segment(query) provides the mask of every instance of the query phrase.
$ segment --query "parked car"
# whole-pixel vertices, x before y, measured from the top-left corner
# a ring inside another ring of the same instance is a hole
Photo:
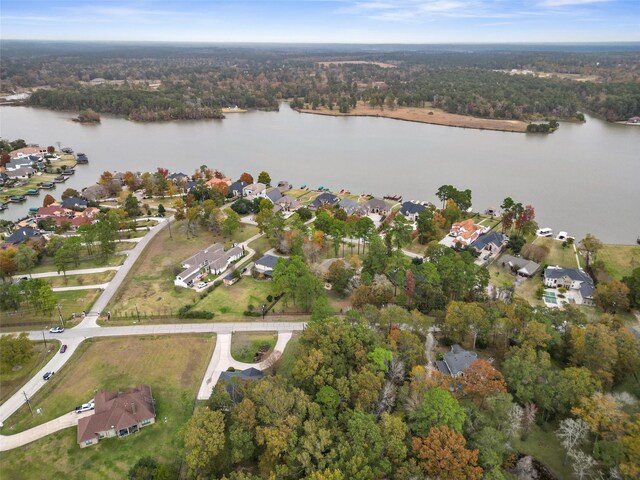
[[[64,332],[64,328],[62,327],[53,327],[48,331],[51,333],[60,333]]]
[[[206,287],[208,284],[208,282],[201,282],[196,285],[197,290],[198,289],[201,289]]]
[[[65,353],[67,349],[67,345],[65,344],[64,344],[61,346],[60,353]]]
[[[82,405],[76,407],[75,410],[76,413],[80,413],[91,410],[95,409],[95,403],[94,401],[90,401],[90,402],[82,404]]]
[[[45,381],[50,379],[54,374],[56,372],[50,371],[52,372],[46,372],[43,376],[43,378]]]

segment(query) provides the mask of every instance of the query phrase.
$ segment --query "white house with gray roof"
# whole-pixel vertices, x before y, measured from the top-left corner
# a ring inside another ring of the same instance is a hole
[[[551,288],[564,288],[571,292],[571,296],[578,305],[582,304],[590,306],[594,306],[593,293],[595,288],[594,283],[590,276],[585,271],[575,268],[565,268],[557,266],[550,266],[545,269],[544,274],[544,286]]]
[[[355,201],[349,198],[346,198],[341,200],[338,204],[339,207],[343,209],[346,213],[349,216],[354,214],[357,213],[360,208],[360,205]]]
[[[391,205],[385,201],[377,198],[373,198],[362,205],[362,210],[366,216],[371,213],[385,216],[388,215],[391,210]]]
[[[257,198],[267,198],[266,185],[262,183],[253,183],[248,185],[243,188],[243,196],[250,200]]]
[[[244,253],[244,248],[239,246],[235,246],[225,252],[223,245],[219,244],[214,244],[206,249],[202,250],[185,260],[181,265],[184,270],[175,277],[174,284],[177,286],[189,288],[202,276],[211,273],[216,275],[220,275],[228,268],[230,264],[242,257]]]
[[[506,254],[499,258],[499,263],[504,267],[508,268],[515,272],[519,275],[523,277],[532,277],[539,270],[540,266],[539,264],[521,257],[514,256]]]
[[[425,205],[421,203],[412,201],[406,201],[402,204],[399,212],[410,222],[416,222],[419,215],[422,211],[426,209]]]

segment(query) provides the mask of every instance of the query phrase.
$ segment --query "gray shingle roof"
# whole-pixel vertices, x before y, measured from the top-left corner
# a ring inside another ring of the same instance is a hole
[[[533,275],[540,267],[540,265],[532,261],[525,259],[521,257],[517,257],[510,255],[506,254],[501,257],[499,261],[502,264],[507,264],[519,271],[524,271],[528,275]]]
[[[385,201],[380,199],[374,198],[365,203],[363,206],[366,210],[372,210],[374,209],[387,211],[391,209],[391,205]]]
[[[401,215],[408,215],[418,214],[427,208],[424,205],[409,201],[407,201],[402,204],[400,211]]]
[[[582,270],[575,268],[563,268],[547,267],[544,273],[545,278],[556,279],[566,276],[575,281],[580,281],[580,291],[583,298],[589,298],[593,296],[594,284],[590,276]]]
[[[282,198],[282,194],[280,190],[277,188],[275,188],[266,193],[267,197],[271,202],[275,204],[278,199]]]
[[[450,374],[454,376],[463,372],[472,363],[478,358],[476,352],[464,350],[460,345],[454,344],[451,348],[451,352],[444,353],[444,362],[436,362],[436,365],[441,372]],[[445,365],[447,370],[442,370],[443,366],[441,364]]]
[[[280,257],[275,256],[271,255],[266,255],[261,258],[255,262],[256,264],[264,267],[273,269],[275,266],[277,262]]]
[[[491,231],[491,232],[481,235],[470,245],[479,251],[485,248],[487,245],[492,244],[499,248],[504,242],[508,241],[508,237],[501,233],[495,231]]]
[[[339,202],[339,198],[331,193],[326,192],[319,195],[314,200],[311,204],[310,207],[314,208],[318,208],[323,205],[331,205],[331,206],[335,205]]]
[[[360,207],[358,203],[353,200],[349,198],[345,198],[338,203],[338,206],[342,208],[349,215],[350,215],[357,211]]]

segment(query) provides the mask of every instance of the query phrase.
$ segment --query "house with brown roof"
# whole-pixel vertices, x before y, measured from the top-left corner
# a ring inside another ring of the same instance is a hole
[[[81,448],[98,443],[102,438],[124,437],[137,432],[142,428],[155,423],[156,412],[151,390],[148,385],[141,384],[134,388],[123,392],[102,390],[98,391],[95,397],[95,409],[93,415],[81,418],[78,422],[77,441]]]
[[[488,231],[490,227],[486,227],[474,223],[472,219],[468,219],[461,222],[457,222],[452,225],[450,230],[449,237],[453,237],[453,243],[462,246],[467,246],[474,242],[480,235]]]
[[[35,155],[42,155],[47,154],[47,149],[42,147],[36,146],[37,147],[31,146],[26,147],[14,150],[9,153],[11,159],[19,158],[24,156]]]

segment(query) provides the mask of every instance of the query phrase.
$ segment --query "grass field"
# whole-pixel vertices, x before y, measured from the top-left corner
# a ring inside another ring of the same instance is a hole
[[[157,423],[127,438],[103,440],[97,445],[82,449],[76,443],[76,428],[67,429],[20,448],[0,454],[3,478],[124,479],[130,467],[142,456],[150,456],[169,466],[176,478],[183,445],[180,432],[193,411],[195,395],[215,345],[210,336],[176,336],[116,338],[86,341],[74,355],[73,361],[60,371],[33,399],[36,406],[43,408],[43,415],[36,420],[40,423],[69,411],[76,405],[91,398],[97,389],[124,389],[142,383],[150,384],[156,404]],[[22,408],[5,425],[15,425],[15,431],[36,424]],[[12,432],[6,426],[1,433],[7,434]]]
[[[544,262],[549,265],[555,265],[568,268],[575,268],[580,267],[584,268],[585,264],[583,257],[578,253],[578,258],[581,265],[577,265],[576,256],[572,245],[565,248],[561,247],[563,242],[555,240],[551,238],[543,237],[538,237],[532,242],[536,245],[549,247],[549,254]]]
[[[630,275],[633,269],[640,267],[640,246],[636,245],[604,245],[602,249],[596,254],[596,260],[603,260],[606,272],[616,280],[620,280],[624,277]]]
[[[279,364],[278,374],[290,380],[292,370],[295,362],[299,355],[298,356],[301,346],[302,333],[296,332],[289,341],[281,357]]]
[[[45,346],[44,342],[32,342],[35,355],[17,371],[11,371],[0,374],[0,404],[2,404],[25,384],[27,380],[31,377],[49,361],[54,355],[58,353],[60,346],[60,342],[51,339]]]
[[[197,310],[206,310],[215,313],[216,319],[225,320],[223,317],[228,314],[237,316],[242,314],[247,309],[249,304],[253,305],[258,312],[261,304],[269,303],[266,297],[271,294],[271,283],[267,281],[259,281],[249,277],[243,277],[240,281],[229,287],[222,285],[217,288],[203,299],[197,302],[193,308]]]
[[[95,285],[105,283],[111,280],[115,275],[117,271],[107,271],[98,273],[79,275],[70,275],[65,278],[64,276],[52,277],[43,278],[47,283],[53,287],[81,286],[82,285]]]
[[[66,269],[71,270],[117,266],[121,265],[127,256],[121,255],[112,255],[105,261],[98,257],[89,257],[85,256],[81,257],[78,265],[71,263]],[[38,264],[33,269],[30,273],[57,272],[57,268],[52,257],[44,256]],[[23,272],[18,272],[18,274],[23,274],[26,276],[27,274]],[[87,253],[84,249],[82,253],[83,254]]]
[[[536,425],[525,441],[518,439],[513,442],[513,449],[533,456],[550,468],[557,478],[561,479],[572,478],[572,473],[569,464],[563,466],[564,454],[565,450],[560,444],[558,439],[554,433],[555,425],[545,424],[546,431]]]
[[[253,363],[255,353],[259,351],[262,346],[269,346],[268,351],[261,357],[266,359],[273,350],[277,340],[277,333],[273,332],[237,332],[232,335],[231,342],[231,354],[234,359],[241,362],[249,363]]]
[[[101,293],[101,290],[90,289],[92,290],[84,290],[60,292],[54,292],[53,294],[61,308],[60,310],[67,327],[75,326],[80,320],[79,316],[75,321],[70,320],[72,313],[79,315],[83,310],[87,312],[90,311],[93,304]],[[12,330],[31,330],[59,324],[58,310],[54,309],[50,316],[44,316],[40,313],[23,310],[16,312],[2,312],[0,315],[0,327],[3,331]]]
[[[154,312],[167,310],[176,311],[185,304],[195,303],[199,297],[193,290],[173,286],[173,281],[177,272],[179,273],[181,262],[198,251],[218,242],[229,244],[233,242],[241,242],[257,233],[257,228],[252,226],[244,226],[230,238],[219,235],[215,235],[204,229],[199,230],[196,236],[192,236],[188,238],[182,222],[176,222],[170,229],[166,228],[156,235],[141,255],[109,305],[109,310],[132,311],[137,307],[139,311]]]
[[[487,267],[490,275],[490,283],[499,287],[503,288],[508,287],[512,285],[514,281],[514,276],[508,272],[508,270],[498,265],[496,261]]]

